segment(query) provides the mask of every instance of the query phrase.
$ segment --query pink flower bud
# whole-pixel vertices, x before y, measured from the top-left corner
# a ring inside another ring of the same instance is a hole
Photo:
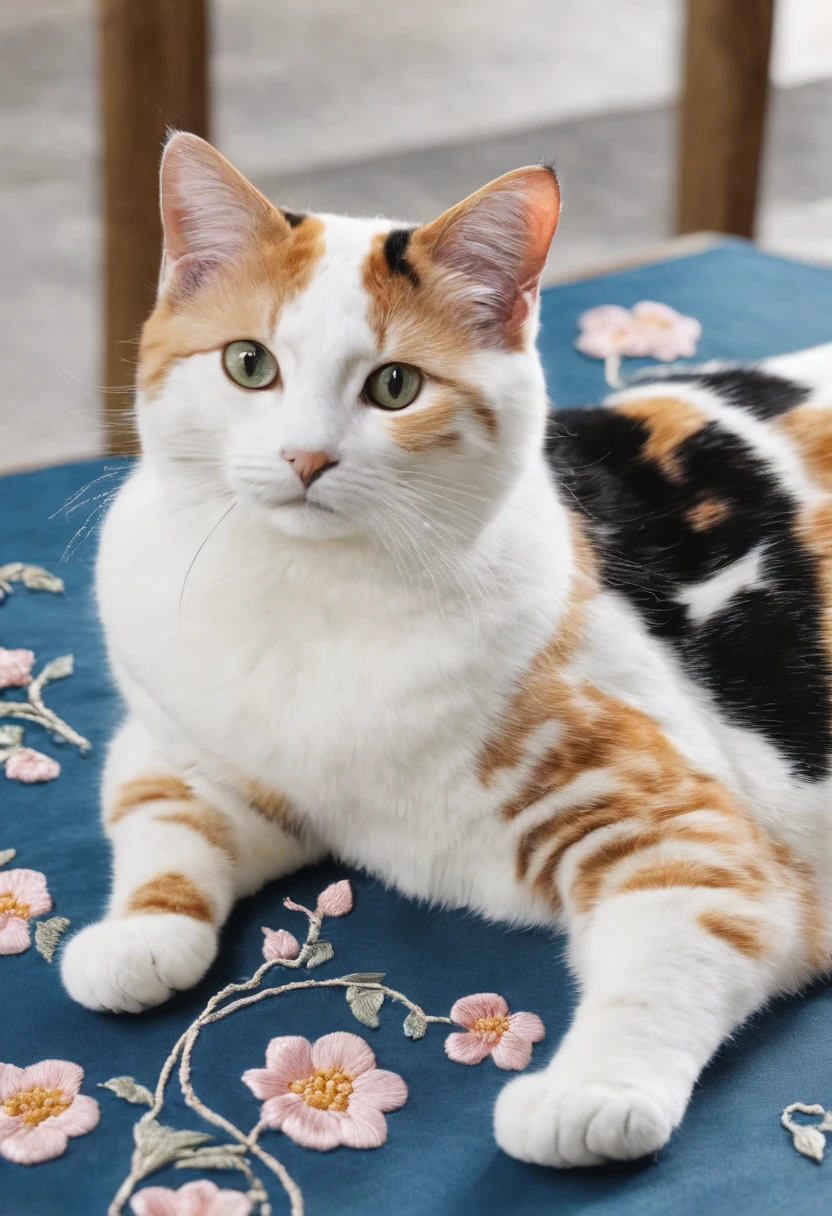
[[[31,680],[31,672],[35,659],[35,655],[33,651],[25,649],[5,649],[0,646],[0,688],[21,687],[29,684]]]
[[[276,931],[263,927],[265,938],[263,945],[263,954],[266,961],[288,960],[296,958],[300,952],[300,946],[296,938],[288,931],[281,929]]]
[[[328,886],[319,896],[316,911],[318,916],[338,917],[345,915],[351,911],[353,906],[353,894],[349,880],[342,880]]]
[[[10,755],[5,764],[5,773],[7,778],[13,779],[26,783],[36,783],[49,781],[58,777],[61,770],[60,764],[53,759],[31,748],[21,748]]]

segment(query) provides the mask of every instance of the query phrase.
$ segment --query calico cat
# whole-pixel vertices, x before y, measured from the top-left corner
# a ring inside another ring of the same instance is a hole
[[[636,1157],[660,1149],[681,1120],[699,1073],[727,1034],[775,993],[796,989],[830,967],[830,680],[832,664],[832,350],[807,357],[805,382],[794,382],[788,360],[746,371],[712,369],[628,388],[602,408],[551,414],[536,348],[538,284],[560,211],[556,179],[545,166],[509,172],[425,227],[279,211],[203,141],[180,133],[167,144],[161,173],[165,248],[157,305],[142,334],[137,411],[143,456],[113,503],[103,531],[96,584],[113,669],[130,711],[110,750],[103,790],[103,819],[115,853],[109,912],[69,941],[61,966],[68,993],[90,1009],[138,1012],[197,982],[214,959],[220,928],[236,898],[328,853],[380,876],[409,896],[472,909],[492,920],[566,928],[581,995],[572,1026],[546,1069],[510,1080],[495,1107],[496,1140],[512,1156],[561,1168]]]

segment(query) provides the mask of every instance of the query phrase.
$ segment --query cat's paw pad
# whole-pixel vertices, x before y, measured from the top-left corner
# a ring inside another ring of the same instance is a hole
[[[615,1087],[599,1083],[563,1084],[545,1072],[514,1078],[500,1093],[495,1110],[495,1135],[500,1147],[510,1155],[524,1161],[561,1168],[602,1164],[607,1161],[637,1159],[664,1147],[673,1129],[674,1121],[658,1099],[633,1087]]]
[[[61,973],[65,987],[70,996],[85,1007],[96,1011],[137,1012],[165,1001],[177,990],[189,988],[199,981],[215,957],[218,937],[214,927],[186,916],[171,914],[162,914],[103,921],[83,929],[69,941],[62,954]]]

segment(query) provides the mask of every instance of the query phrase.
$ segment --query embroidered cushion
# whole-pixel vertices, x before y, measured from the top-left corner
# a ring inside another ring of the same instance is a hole
[[[268,998],[203,1029],[194,1049],[193,1085],[202,1100],[247,1132],[261,1111],[249,1070],[262,1070],[269,1041],[292,1034],[311,1041],[310,1072],[296,1079],[297,1095],[314,1094],[318,1040],[337,1031],[360,1036],[373,1050],[376,1067],[404,1078],[408,1100],[392,1080],[386,1106],[387,1142],[371,1152],[340,1146],[324,1156],[276,1131],[263,1132],[262,1145],[282,1162],[303,1192],[307,1213],[337,1212],[341,1216],[493,1216],[601,1210],[612,1216],[753,1210],[763,1216],[827,1202],[832,1162],[817,1166],[796,1153],[778,1115],[794,1099],[832,1105],[832,1063],[828,1049],[832,993],[824,987],[773,1006],[744,1029],[707,1070],[684,1123],[658,1161],[565,1174],[522,1165],[497,1151],[491,1133],[491,1110],[512,1055],[490,1050],[474,1068],[458,1062],[483,1054],[468,1041],[477,1022],[531,1010],[544,1022],[546,1040],[533,1020],[519,1023],[534,1067],[546,1061],[566,1028],[577,994],[562,959],[563,943],[542,932],[506,930],[463,913],[417,907],[363,874],[350,874],[355,900],[352,912],[323,922],[336,956],[310,971],[269,971],[264,985],[384,971],[387,984],[429,1014],[447,1017],[456,1001],[472,994],[500,994],[483,1002],[456,1006],[457,1027],[433,1023],[416,1039],[423,1026],[406,1005],[322,986]],[[17,584],[0,608],[0,645],[16,653],[6,662],[21,686],[0,693],[0,704],[26,701],[30,649],[36,676],[50,659],[74,653],[74,672],[44,687],[44,703],[93,745],[85,756],[72,741],[58,742],[38,725],[0,716],[0,726],[25,725],[25,744],[61,763],[58,779],[27,784],[25,775],[54,776],[54,766],[19,758],[8,779],[0,774],[0,850],[17,850],[0,871],[34,872],[16,882],[18,914],[0,958],[0,1060],[22,1068],[55,1059],[82,1066],[81,1097],[98,1100],[101,1116],[75,1098],[77,1118],[61,1154],[28,1168],[0,1157],[0,1210],[10,1216],[84,1216],[104,1211],[129,1171],[135,1122],[147,1111],[137,1090],[115,1085],[138,1104],[97,1085],[125,1075],[151,1090],[175,1041],[222,986],[249,977],[263,961],[264,939],[275,956],[294,953],[284,930],[305,941],[307,917],[283,906],[284,896],[308,906],[345,872],[330,865],[296,874],[237,906],[224,933],[220,958],[199,988],[141,1017],[94,1015],[71,1002],[62,991],[56,964],[45,961],[67,919],[74,929],[100,915],[107,893],[109,855],[98,822],[98,785],[103,757],[120,709],[110,680],[91,593],[95,524],[103,494],[119,480],[124,463],[106,459],[0,479],[1,565],[18,561],[44,568],[65,580],[65,595]],[[574,350],[578,315],[597,304],[633,305],[643,299],[662,301],[703,323],[698,358],[752,359],[832,340],[832,273],[762,254],[741,242],[725,241],[710,252],[546,290],[541,340],[552,398],[562,406],[597,400],[606,393],[603,365]],[[0,1110],[35,1129],[52,1126],[48,1102],[70,1103],[79,1074],[67,1068],[33,1072],[0,1094]],[[203,1178],[225,1190],[248,1190],[243,1173],[206,1167],[195,1171],[169,1166],[147,1178],[146,1186],[174,1188]],[[186,1107],[173,1076],[160,1123],[229,1139]],[[267,1167],[255,1162],[276,1214],[289,1211],[289,1201]],[[341,1056],[329,1069],[333,1083],[350,1086]],[[204,1196],[207,1212],[214,1192],[204,1185],[189,1196]],[[61,506],[89,484],[64,513]]]

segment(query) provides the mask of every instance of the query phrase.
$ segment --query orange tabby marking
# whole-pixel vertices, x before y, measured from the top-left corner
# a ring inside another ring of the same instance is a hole
[[[186,827],[202,836],[209,844],[223,852],[232,860],[236,859],[237,853],[233,832],[226,816],[207,805],[201,803],[198,809],[190,810],[186,809],[167,812],[154,817],[156,822],[172,823]]]
[[[752,958],[763,958],[769,951],[769,944],[761,925],[753,919],[736,915],[729,915],[716,909],[708,909],[698,915],[697,920],[704,929],[723,940],[738,951]]]
[[[158,914],[176,914],[190,917],[203,922],[211,922],[213,915],[210,903],[191,879],[179,872],[171,871],[162,874],[146,882],[134,891],[127,904],[125,915]]]
[[[170,774],[161,773],[143,775],[124,783],[119,789],[115,801],[106,821],[109,825],[113,825],[133,811],[152,801],[188,801],[194,798],[193,790],[182,780]]]
[[[289,800],[282,792],[271,789],[257,780],[244,779],[242,783],[243,796],[250,805],[261,814],[277,823],[287,834],[297,839],[302,835],[303,827]]]

